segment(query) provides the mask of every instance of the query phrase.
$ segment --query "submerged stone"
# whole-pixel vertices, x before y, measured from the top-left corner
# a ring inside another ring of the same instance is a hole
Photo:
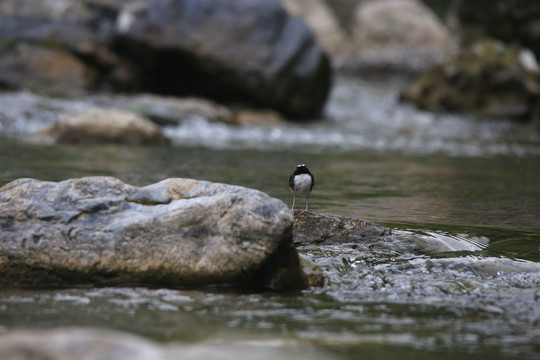
[[[338,215],[303,213],[295,213],[295,222],[293,228],[293,240],[296,246],[314,246],[349,245],[356,249],[385,253],[414,254],[433,254],[458,251],[478,251],[484,249],[490,241],[486,238],[456,239],[454,237],[434,232],[415,232],[391,229],[372,222],[356,218]]]
[[[327,245],[331,245],[356,242],[376,242],[383,241],[390,238],[392,234],[390,229],[371,222],[355,218],[337,215],[305,213],[301,212],[295,214],[295,224],[293,229],[294,237],[294,241],[296,245],[310,245],[314,244]]]
[[[286,290],[305,288],[309,281],[300,266],[298,255],[291,242],[292,217],[286,204],[259,191],[236,186],[186,179],[172,178],[144,187],[131,186],[113,177],[87,177],[59,182],[48,182],[31,179],[17,179],[0,189],[0,285],[56,285],[79,284],[116,285],[139,283],[190,286],[224,284],[247,288]]]

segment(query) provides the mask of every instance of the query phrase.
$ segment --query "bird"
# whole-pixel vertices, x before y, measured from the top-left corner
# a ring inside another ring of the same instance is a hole
[[[293,194],[293,198],[292,211],[294,215],[294,210],[296,195],[305,196],[306,198],[306,206],[302,213],[308,212],[308,204],[309,196],[315,184],[314,177],[309,170],[305,164],[298,164],[294,172],[290,175],[289,182],[289,186]]]

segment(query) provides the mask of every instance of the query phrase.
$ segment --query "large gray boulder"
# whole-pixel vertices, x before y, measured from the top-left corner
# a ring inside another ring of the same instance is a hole
[[[116,49],[120,53],[145,70],[140,72],[142,88],[153,92],[175,94],[195,94],[227,102],[239,102],[274,109],[292,118],[311,118],[320,116],[330,88],[331,72],[328,60],[312,33],[299,18],[290,16],[277,1],[273,0],[152,0],[146,5],[120,13]]]
[[[48,182],[31,179],[18,179],[0,188],[0,285],[57,285],[80,284],[115,285],[138,283],[195,286],[222,284],[251,288],[296,289],[306,287],[308,282],[300,267],[298,255],[292,245],[292,217],[289,209],[283,202],[258,191],[236,186],[186,179],[168,179],[146,187],[131,186],[111,177],[87,177],[59,182]]]

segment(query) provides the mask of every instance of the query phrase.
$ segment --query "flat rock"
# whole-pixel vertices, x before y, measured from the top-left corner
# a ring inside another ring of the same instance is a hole
[[[351,246],[357,249],[389,254],[397,253],[402,254],[432,254],[456,251],[478,251],[484,249],[489,241],[485,238],[469,239],[472,241],[463,241],[450,236],[427,232],[422,233],[391,229],[372,222],[356,218],[338,215],[319,214],[296,212],[293,229],[293,240],[295,245],[301,247],[344,245]]]
[[[87,177],[59,182],[49,182],[32,179],[17,179],[0,189],[0,285],[57,285],[80,284],[115,285],[139,283],[192,286],[224,284],[247,288],[296,289],[305,287],[308,283],[291,240],[292,216],[286,204],[259,191],[236,186],[186,179],[172,178],[144,187],[131,186],[113,177]]]
[[[295,223],[293,228],[294,240],[295,244],[302,246],[315,244],[326,245],[334,245],[338,244],[359,242],[372,244],[392,238],[392,230],[382,226],[371,222],[355,218],[337,215],[307,213],[297,212],[295,215]]]
[[[41,143],[73,143],[77,144],[98,143],[125,144],[134,145],[153,145],[166,144],[168,141],[163,134],[160,127],[146,118],[126,111],[96,107],[87,109],[75,112],[69,112],[62,114],[52,126],[42,130],[27,138],[30,142]]]
[[[293,240],[296,246],[331,245],[353,244],[367,249],[373,249],[399,251],[404,251],[408,252],[412,250],[412,244],[397,241],[392,234],[392,230],[375,223],[355,218],[337,215],[305,213],[297,212],[295,215],[295,221],[293,229]]]

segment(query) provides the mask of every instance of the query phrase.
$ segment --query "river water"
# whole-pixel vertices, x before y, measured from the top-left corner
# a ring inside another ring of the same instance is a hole
[[[165,132],[173,141],[172,147],[68,146],[35,146],[0,139],[0,185],[22,176],[56,181],[79,176],[110,175],[135,185],[147,185],[169,177],[187,177],[243,185],[261,190],[290,204],[293,200],[287,184],[289,174],[298,163],[306,163],[315,175],[316,185],[310,201],[310,211],[357,217],[386,225],[402,236],[414,236],[450,245],[445,252],[419,253],[382,252],[362,250],[352,244],[299,248],[301,255],[321,266],[326,277],[326,286],[292,294],[244,293],[221,289],[119,288],[33,289],[0,289],[0,331],[67,326],[103,327],[135,333],[161,342],[213,345],[230,344],[248,349],[254,356],[280,348],[282,358],[312,357],[355,359],[361,357],[387,359],[460,358],[540,359],[540,135],[532,126],[505,121],[423,112],[399,103],[395,85],[344,79],[337,79],[323,122],[261,127],[238,127],[211,123],[195,118]]]

